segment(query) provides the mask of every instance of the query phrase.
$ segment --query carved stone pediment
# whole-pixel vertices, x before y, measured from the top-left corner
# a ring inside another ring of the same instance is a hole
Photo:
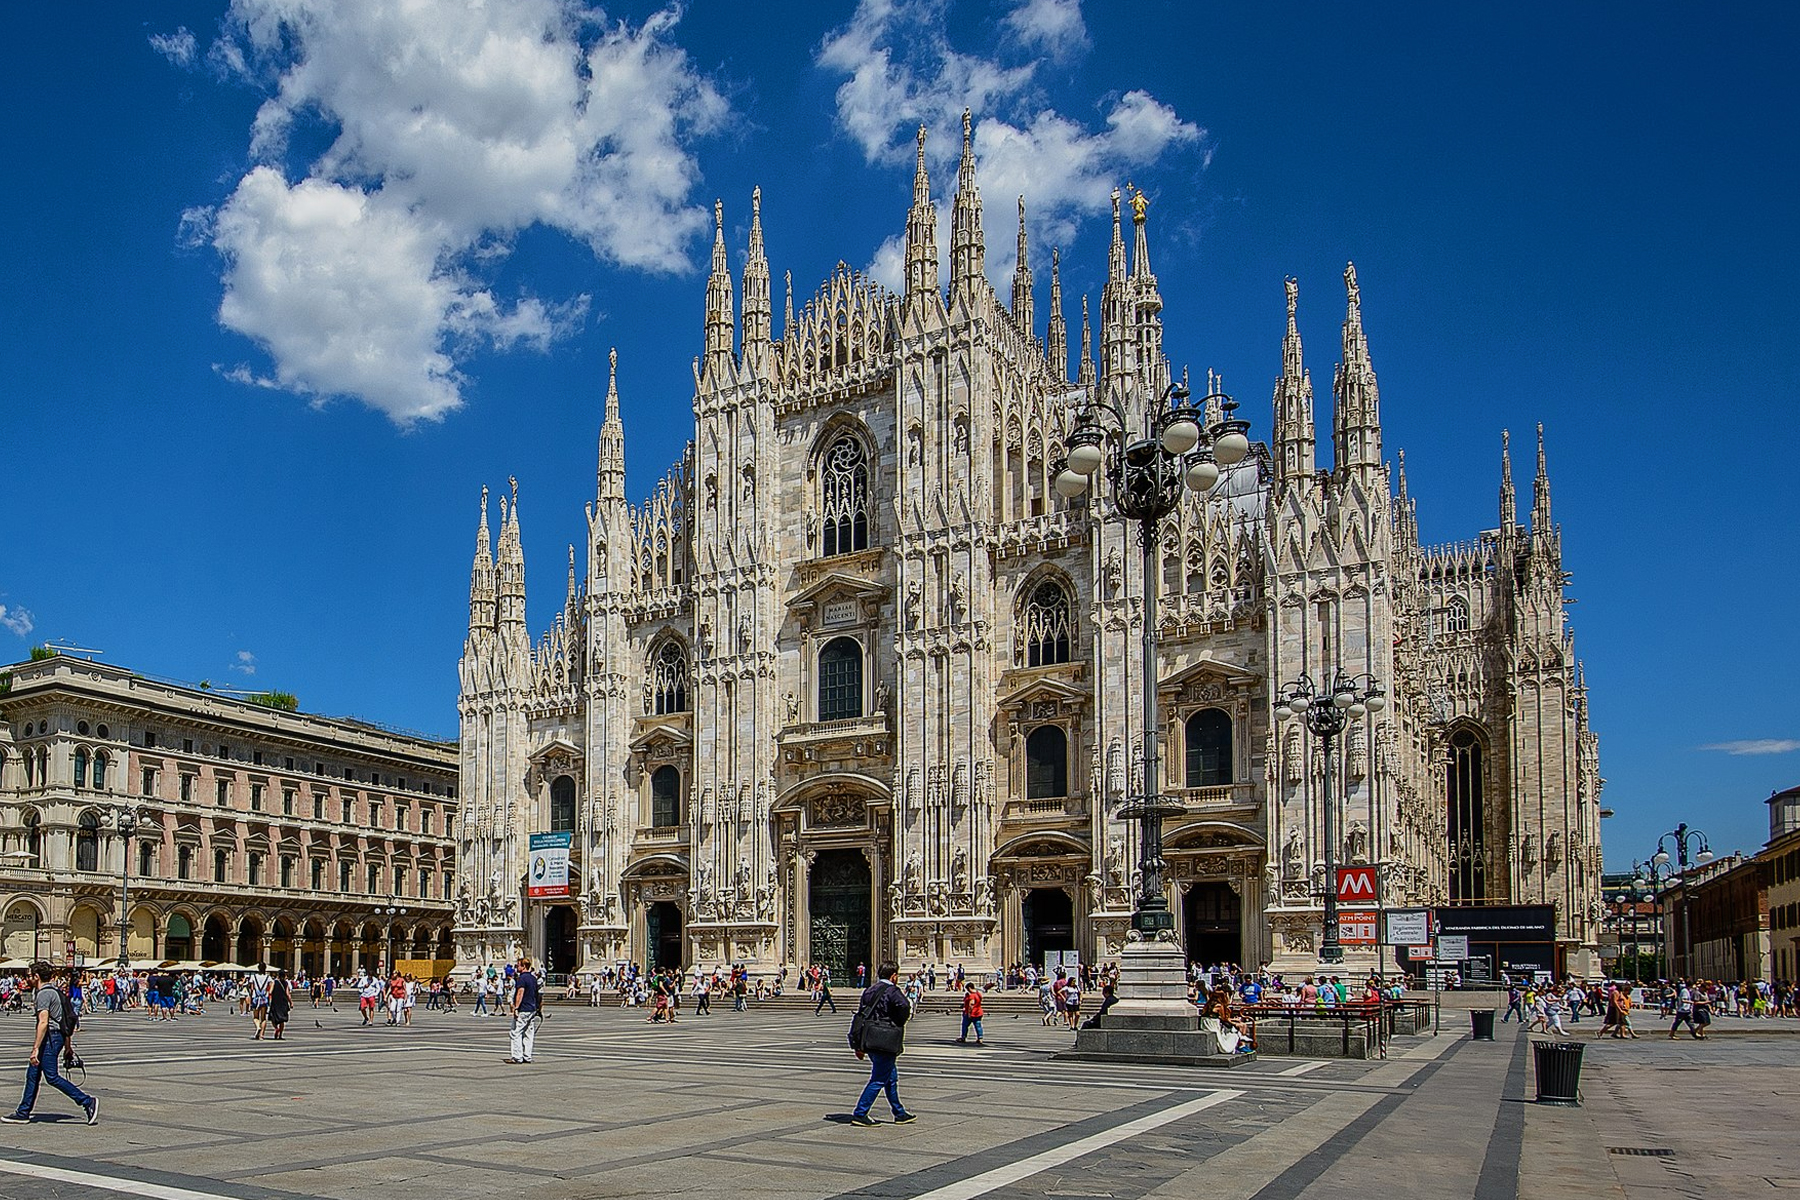
[[[834,789],[809,798],[807,810],[809,828],[866,828],[868,817],[868,809],[864,798],[858,794]]]

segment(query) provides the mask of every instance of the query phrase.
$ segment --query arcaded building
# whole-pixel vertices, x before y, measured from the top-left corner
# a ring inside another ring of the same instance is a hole
[[[404,961],[420,972],[449,970],[457,792],[455,745],[362,722],[288,711],[66,654],[0,669],[0,902],[5,957],[117,961],[123,877],[129,871],[130,905],[125,947],[131,962],[269,963],[315,974]],[[119,829],[124,811],[136,818],[128,838]]]

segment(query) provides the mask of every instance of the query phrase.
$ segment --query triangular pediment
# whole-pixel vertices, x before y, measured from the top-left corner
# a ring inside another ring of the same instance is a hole
[[[1255,672],[1210,658],[1203,658],[1190,666],[1160,681],[1160,687],[1167,689],[1180,687],[1209,678],[1218,679],[1230,685],[1244,685],[1260,682],[1261,676]]]
[[[1050,700],[1062,703],[1082,703],[1092,698],[1088,692],[1061,679],[1048,677],[1032,679],[999,699],[998,706],[1003,708],[1022,706],[1035,701]]]
[[[552,739],[530,756],[528,761],[537,764],[559,758],[578,760],[584,757],[581,749],[568,740],[559,737]]]
[[[668,721],[649,725],[631,741],[630,747],[634,752],[656,744],[670,744],[681,749],[690,748],[693,743],[692,736],[685,727],[685,721]]]
[[[788,602],[790,607],[814,605],[837,596],[859,599],[885,597],[887,589],[866,579],[845,572],[831,571],[795,595]]]

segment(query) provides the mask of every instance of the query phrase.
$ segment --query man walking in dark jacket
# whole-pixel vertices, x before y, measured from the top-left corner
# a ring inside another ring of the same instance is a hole
[[[903,1050],[903,1027],[910,1015],[911,1004],[897,984],[898,964],[885,960],[878,967],[876,981],[863,991],[849,1034],[849,1043],[859,1059],[867,1057],[871,1064],[871,1073],[850,1120],[852,1124],[867,1127],[879,1123],[869,1116],[869,1111],[878,1094],[885,1090],[896,1124],[906,1124],[917,1118],[903,1107],[897,1092],[897,1059]]]

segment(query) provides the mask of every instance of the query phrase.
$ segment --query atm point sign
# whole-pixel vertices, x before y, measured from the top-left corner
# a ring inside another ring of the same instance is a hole
[[[1374,865],[1337,868],[1337,899],[1340,904],[1358,904],[1373,905],[1378,903],[1377,869]]]

